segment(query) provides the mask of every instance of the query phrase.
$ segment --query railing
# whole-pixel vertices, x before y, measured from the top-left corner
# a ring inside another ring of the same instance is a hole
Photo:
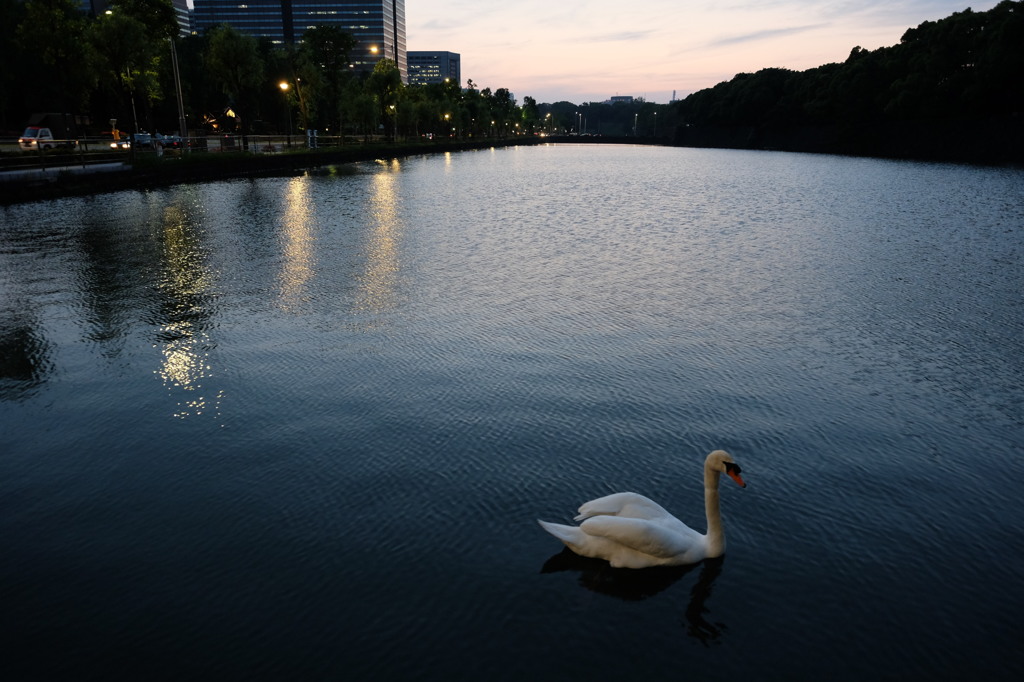
[[[123,138],[119,143],[109,138],[80,138],[76,140],[54,140],[48,150],[34,144],[32,149],[23,149],[16,138],[0,139],[0,182],[16,182],[59,175],[63,173],[97,172],[101,170],[125,170],[140,162],[161,157],[171,158],[186,153],[224,152],[279,153],[289,150],[287,136],[249,137],[246,146],[242,144],[240,136],[202,136],[179,141],[173,138],[135,143],[123,144],[130,138]],[[303,138],[295,138],[292,149],[302,149]]]
[[[175,138],[155,139],[121,146],[110,138],[81,138],[77,140],[53,140],[53,148],[45,149],[38,147],[28,150],[21,149],[17,139],[0,139],[0,177],[4,172],[61,169],[68,171],[97,164],[118,163],[132,165],[142,160],[160,157],[172,157],[193,153],[225,153],[280,154],[295,151],[305,151],[310,148],[327,149],[350,145],[357,145],[384,141],[382,136],[318,136],[308,141],[304,135],[238,135],[233,134],[189,137],[181,140]]]

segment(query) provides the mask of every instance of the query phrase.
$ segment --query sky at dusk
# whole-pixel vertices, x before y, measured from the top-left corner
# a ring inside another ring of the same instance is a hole
[[[661,103],[669,102],[675,90],[679,98],[731,78],[736,74],[774,67],[802,70],[845,60],[855,45],[871,50],[898,43],[905,30],[928,20],[938,20],[969,7],[978,12],[990,10],[999,0],[973,2],[966,0],[591,0],[406,0],[407,45],[409,50],[445,50],[461,54],[463,86],[469,78],[480,88],[509,88],[520,104],[527,95],[541,103],[565,100],[577,103],[605,100],[614,95],[630,95]]]

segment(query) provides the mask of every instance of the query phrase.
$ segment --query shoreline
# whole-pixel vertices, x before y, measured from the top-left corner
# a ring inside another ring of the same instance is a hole
[[[549,138],[511,140],[465,141],[421,143],[372,144],[272,154],[194,152],[184,156],[149,160],[133,165],[125,163],[99,168],[77,165],[66,170],[57,169],[22,174],[21,178],[0,180],[0,205],[10,205],[73,196],[83,196],[134,189],[146,189],[189,183],[235,178],[270,176],[310,170],[321,166],[369,161],[384,158],[400,158],[419,155],[547,143]]]
[[[145,158],[135,164],[120,161],[94,164],[70,163],[66,165],[5,171],[0,164],[0,207],[75,196],[88,196],[127,190],[143,190],[182,184],[239,178],[264,177],[305,172],[326,166],[444,153],[547,144],[614,144],[807,153],[981,165],[1016,166],[1016,158],[977,158],[977,145],[974,154],[951,154],[949,147],[939,154],[922,154],[920,149],[908,149],[894,145],[885,153],[874,144],[858,149],[836,143],[829,134],[798,135],[799,140],[786,135],[756,133],[751,129],[718,129],[697,128],[679,130],[673,138],[582,136],[558,136],[476,140],[354,144],[342,147],[275,153],[232,152],[228,153],[196,151],[183,155]]]
[[[246,152],[226,153],[196,151],[184,156],[145,159],[134,165],[126,162],[89,165],[70,163],[62,167],[55,165],[51,168],[8,171],[12,177],[0,178],[0,207],[75,196],[87,196],[132,189],[141,190],[183,184],[237,178],[274,176],[308,171],[325,166],[444,153],[547,144],[596,144],[669,145],[667,138],[649,138],[585,136],[550,136],[501,139],[396,143],[373,143],[323,149],[256,154]]]

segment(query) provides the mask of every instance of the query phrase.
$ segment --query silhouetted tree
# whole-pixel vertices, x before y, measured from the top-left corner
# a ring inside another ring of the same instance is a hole
[[[354,37],[335,26],[319,26],[306,31],[298,51],[307,83],[312,83],[315,79],[317,86],[317,93],[310,93],[307,85],[307,94],[314,97],[318,103],[316,110],[321,111],[328,126],[335,125],[339,134],[343,134],[344,126],[344,109],[342,102],[346,83],[351,77],[349,65],[349,55],[358,43]]]
[[[205,58],[206,64],[213,82],[219,85],[227,100],[227,104],[241,120],[241,127],[243,135],[249,131],[256,112],[256,90],[264,84],[264,74],[263,63],[259,56],[257,40],[225,24],[209,30]]]
[[[402,87],[401,75],[397,66],[393,60],[385,58],[378,61],[366,83],[367,91],[376,98],[380,119],[385,125],[386,133],[390,136],[394,134],[394,126],[397,107]]]
[[[88,103],[92,88],[96,85],[95,57],[90,44],[82,39],[88,22],[75,0],[28,0],[25,4],[23,20],[16,32],[17,43],[24,58],[6,65],[10,69],[16,64],[21,68],[31,69],[31,87],[21,94],[28,99],[36,110],[45,111],[59,105],[62,113],[75,113]]]

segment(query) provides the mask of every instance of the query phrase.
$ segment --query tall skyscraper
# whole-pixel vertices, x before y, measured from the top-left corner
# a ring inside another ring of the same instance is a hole
[[[279,44],[300,42],[305,31],[316,26],[335,26],[355,37],[358,43],[350,57],[355,68],[370,69],[382,58],[395,60],[405,82],[408,77],[406,43],[405,0],[378,0],[374,2],[353,0],[194,0],[194,29],[199,33],[224,22],[240,31],[258,37],[265,37]]]
[[[440,83],[449,80],[461,85],[461,54],[445,51],[408,51],[409,85]]]
[[[172,4],[174,8],[181,35],[186,36],[191,33],[191,15],[186,0],[172,0]]]

